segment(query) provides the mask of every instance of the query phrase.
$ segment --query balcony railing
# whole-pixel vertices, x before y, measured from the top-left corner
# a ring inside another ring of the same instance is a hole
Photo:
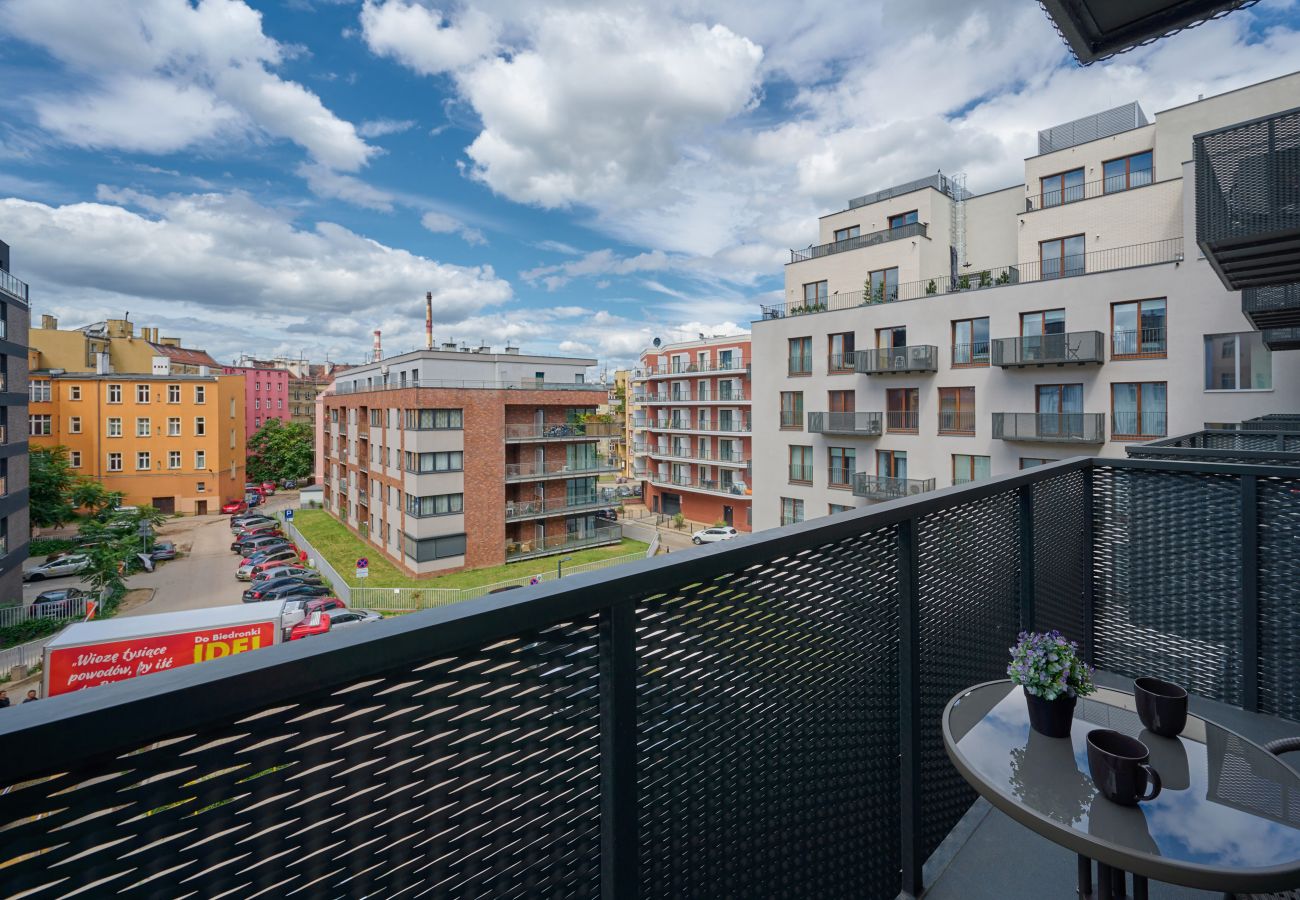
[[[1300,279],[1295,283],[1271,286],[1246,288],[1242,293],[1242,311],[1254,327],[1260,330],[1290,328],[1300,327]]]
[[[856,371],[863,374],[883,374],[926,373],[938,371],[938,347],[934,345],[912,345],[881,349],[860,350],[855,353]]]
[[[646,444],[635,451],[644,455],[676,459],[684,459],[709,463],[740,465],[748,464],[749,458],[742,450],[733,450],[729,452],[710,450],[687,446],[665,446]]]
[[[886,430],[890,432],[915,433],[919,430],[919,411],[915,409],[896,409],[894,410],[887,410],[885,414]]]
[[[853,483],[853,495],[876,500],[892,500],[923,493],[934,490],[935,486],[935,479],[916,479],[855,473]]]
[[[1261,331],[1263,344],[1270,350],[1279,351],[1300,349],[1300,326],[1284,328],[1266,328]]]
[[[938,433],[950,435],[974,435],[976,431],[976,419],[975,410],[939,410]]]
[[[749,373],[749,363],[741,357],[734,357],[729,360],[716,360],[703,363],[670,363],[652,367],[638,368],[634,370],[634,378],[670,377],[676,375],[691,375],[715,373]]]
[[[855,351],[840,354],[834,353],[828,355],[827,366],[828,373],[850,373],[855,371]]]
[[[1084,331],[995,339],[992,343],[992,361],[995,366],[1006,367],[1020,367],[1073,364],[1099,364],[1105,361],[1105,338],[1101,331]]]
[[[603,396],[608,393],[604,385],[581,382],[548,382],[531,379],[487,381],[483,380],[409,379],[403,382],[390,377],[385,384],[381,376],[379,383],[369,383],[361,381],[347,382],[335,381],[334,393],[338,395],[379,391],[400,390],[419,388],[460,390],[467,389],[538,391],[573,391],[599,393]]]
[[[792,464],[788,467],[789,482],[807,483],[811,483],[813,478],[813,469],[812,465]]]
[[[613,456],[598,456],[593,458],[579,460],[572,463],[565,461],[547,461],[541,464],[535,461],[505,464],[505,475],[507,480],[525,480],[555,477],[578,477],[617,470],[619,461]]]
[[[1223,430],[1207,429],[1195,433],[1128,446],[1125,451],[1132,458],[1211,462],[1223,464],[1240,464],[1300,467],[1300,431]]]
[[[766,319],[852,308],[886,302],[918,300],[926,297],[1083,275],[1149,265],[1178,262],[1183,259],[1183,238],[1171,238],[1166,240],[1106,249],[1071,256],[1064,261],[1050,259],[1045,269],[1041,260],[1032,260],[966,273],[953,278],[950,274],[940,274],[910,282],[901,283],[885,294],[859,290],[833,293],[813,303],[796,300],[761,307],[762,317]]]
[[[1196,176],[1197,242],[1228,290],[1300,282],[1300,177],[1300,108],[1294,109],[1194,136],[1193,154]]]
[[[735,389],[728,391],[711,391],[707,390],[651,393],[635,395],[634,402],[642,404],[657,404],[723,402],[740,402],[749,400],[743,389]]]
[[[866,436],[879,436],[882,432],[882,412],[808,412],[807,430],[812,433]]]
[[[589,510],[614,508],[619,505],[618,500],[606,500],[594,493],[585,495],[559,497],[547,499],[523,500],[507,500],[505,508],[505,514],[507,521],[563,515]]]
[[[571,551],[608,544],[617,543],[622,540],[621,528],[617,526],[592,529],[582,534],[563,534],[525,541],[508,541],[506,547],[506,560],[512,561]]]
[[[649,430],[668,431],[687,431],[724,434],[747,433],[751,430],[750,422],[746,420],[709,420],[703,421],[680,417],[674,417],[643,426]]]
[[[1112,333],[1111,346],[1111,359],[1164,358],[1167,354],[1166,330],[1163,326],[1134,330],[1116,331]]]
[[[623,433],[623,422],[590,422],[582,423],[505,424],[505,439],[510,442],[554,441],[571,440],[588,440],[609,437]]]
[[[0,269],[0,290],[4,291],[10,299],[19,301],[25,305],[29,303],[29,289],[27,284],[14,276],[6,270]]]
[[[1156,411],[1130,412],[1116,411],[1112,413],[1111,430],[1113,439],[1153,438],[1167,436],[1167,413],[1163,410]]]
[[[1300,721],[1294,587],[1295,469],[1080,458],[723,542],[276,646],[11,708],[0,720],[4,746],[41,748],[8,758],[0,786],[6,825],[5,893],[28,896],[199,893],[205,896],[389,896],[408,895],[680,897],[797,895],[881,898],[925,893],[925,860],[966,814],[976,796],[945,756],[940,720],[947,700],[975,683],[1003,677],[1018,631],[1061,629],[1105,675],[1155,675],[1217,702]],[[972,841],[962,849],[1005,867],[1006,845],[983,851]]]
[[[1026,198],[1026,211],[1035,211],[1102,196],[1113,195],[1153,184],[1152,171],[1139,169],[1129,173],[1053,190],[1044,189]]]
[[[992,414],[993,439],[1058,443],[1102,443],[1106,441],[1104,413],[1002,413],[996,412]]]
[[[791,263],[798,262],[885,243],[891,241],[914,237],[925,237],[927,233],[926,223],[916,222],[894,228],[890,228],[820,245],[816,245],[803,250],[791,250]]]
[[[952,345],[951,365],[955,368],[968,367],[988,367],[990,359],[990,342],[986,340],[970,343],[956,344]]]
[[[688,475],[662,473],[650,470],[641,476],[660,486],[690,490],[702,490],[742,497],[750,497],[751,491],[743,481],[708,478],[700,478]]]

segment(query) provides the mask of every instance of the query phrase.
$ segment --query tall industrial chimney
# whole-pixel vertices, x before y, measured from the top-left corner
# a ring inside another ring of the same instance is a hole
[[[377,329],[374,331],[373,358],[373,362],[379,362],[382,358],[381,334],[381,330]]]
[[[426,292],[426,347],[429,351],[433,349],[432,321],[432,296],[431,292]]]

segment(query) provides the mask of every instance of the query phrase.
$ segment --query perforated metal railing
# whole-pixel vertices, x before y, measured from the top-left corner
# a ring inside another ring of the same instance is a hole
[[[1021,627],[1062,628],[1108,669],[1173,677],[1212,697],[1300,719],[1300,561],[1300,470],[1080,458],[702,548],[10,709],[0,719],[0,737],[10,749],[0,790],[0,868],[4,894],[34,897],[663,897],[732,896],[889,898],[921,889],[921,864],[968,808],[973,795],[943,755],[938,719],[943,703],[960,689],[1003,674],[1008,647]]]

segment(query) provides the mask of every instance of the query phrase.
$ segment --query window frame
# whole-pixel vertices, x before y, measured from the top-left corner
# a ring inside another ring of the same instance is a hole
[[[976,404],[976,386],[948,386],[938,388],[939,409],[937,433],[941,435],[975,436],[977,427]],[[953,421],[949,427],[945,427],[945,411],[944,407],[945,393],[956,398],[955,407],[951,410]],[[962,401],[969,391],[970,429],[960,427],[966,409]]]
[[[950,323],[951,357],[950,368],[989,368],[991,358],[991,324],[989,316],[977,316],[953,320]],[[971,338],[967,343],[958,341],[957,328],[964,323],[970,326]],[[985,322],[986,337],[982,342],[974,340],[975,322]],[[958,347],[968,347],[969,362],[958,362]],[[984,347],[982,356],[974,349],[982,343]]]
[[[1110,383],[1110,409],[1111,441],[1156,438],[1168,436],[1168,381],[1122,381]],[[1143,400],[1145,392],[1143,388],[1149,385],[1160,385],[1164,387],[1165,401],[1163,414],[1164,428],[1160,433],[1124,432],[1116,428],[1115,392],[1117,387],[1135,385],[1139,388],[1136,393],[1137,403],[1136,422],[1141,430],[1144,424]]]
[[[854,372],[854,355],[856,351],[856,332],[852,331],[828,333],[827,338],[827,374],[841,374]],[[839,339],[840,349],[839,353],[835,352],[836,339]],[[852,345],[851,349],[845,351],[844,347],[846,343]],[[838,357],[838,365],[836,361]]]
[[[919,209],[913,209],[904,212],[888,216],[887,221],[889,230],[894,230],[906,227],[907,225],[919,223]],[[902,221],[895,225],[895,220],[900,219],[906,220],[910,215],[912,217],[910,221]]]
[[[861,224],[857,224],[833,230],[833,243],[841,243],[861,236]]]
[[[1086,233],[1076,233],[1039,241],[1039,280],[1052,280],[1086,274],[1087,270],[1086,258],[1087,250]],[[1076,254],[1066,254],[1066,241],[1078,238],[1083,241],[1083,250],[1077,255],[1084,262],[1079,269],[1067,269],[1065,261]],[[1059,266],[1055,274],[1049,275],[1047,271],[1045,251],[1045,246],[1052,243],[1060,243],[1060,253],[1057,259]]]
[[[123,472],[123,454],[119,451],[111,451],[107,453],[106,464],[106,471],[111,472]],[[113,465],[116,457],[116,466]]]
[[[991,477],[991,456],[984,454],[969,454],[953,453],[951,457],[951,479],[953,485],[968,484],[984,479],[978,478],[975,473],[975,460],[980,459],[988,461],[990,474],[986,477]],[[958,468],[958,457],[966,457],[970,477],[959,480],[957,476]]]
[[[1154,151],[1150,149],[1108,159],[1102,161],[1102,172],[1103,194],[1119,193],[1155,183],[1154,156]],[[1133,171],[1132,160],[1142,156],[1150,157],[1151,164],[1149,168],[1138,170],[1150,172],[1150,179],[1142,184],[1133,185],[1131,176]],[[1106,168],[1108,164],[1121,161],[1125,162],[1124,187],[1110,188],[1110,178],[1119,176],[1106,176]]]
[[[1052,208],[1081,200],[1086,198],[1086,169],[1082,165],[1071,169],[1059,171],[1050,175],[1040,177],[1039,209]],[[1080,192],[1079,196],[1072,199],[1066,199],[1066,192],[1069,188],[1064,182],[1065,176],[1077,173],[1082,177],[1078,186]],[[1054,203],[1047,203],[1047,181],[1058,178],[1060,187],[1059,192],[1061,199]]]
[[[811,303],[820,305],[828,302],[829,295],[828,284],[828,280],[823,279],[818,281],[803,283],[803,305],[805,308]],[[808,288],[814,288],[813,294],[810,298]]]
[[[919,434],[919,388],[915,387],[886,388],[886,409],[885,416],[887,433]],[[913,401],[910,405],[906,402],[902,403],[901,408],[895,409],[893,403],[894,397],[900,397],[909,398]],[[895,413],[900,414],[901,421],[913,424],[895,425]]]
[[[1110,305],[1111,360],[1158,359],[1167,358],[1168,332],[1168,297],[1148,297],[1135,300],[1114,301]],[[1165,312],[1165,333],[1161,341],[1161,350],[1146,352],[1139,349],[1145,344],[1142,335],[1145,330],[1143,326],[1143,303],[1163,303]],[[1135,305],[1137,309],[1137,352],[1130,353],[1117,351],[1116,344],[1115,316],[1117,307]]]
[[[1204,386],[1209,373],[1204,369],[1205,361],[1204,350],[1202,356],[1203,370],[1202,383],[1204,392],[1229,394],[1244,393],[1265,393],[1274,391],[1272,357],[1273,352],[1263,342],[1261,332],[1246,331],[1244,332],[1233,332],[1215,333],[1203,335],[1203,347],[1208,346],[1208,342],[1227,337],[1233,337],[1232,369],[1235,387],[1228,388]],[[1251,352],[1262,351],[1268,353],[1269,365],[1269,387],[1258,388],[1254,387],[1241,387],[1241,339],[1243,335],[1256,335],[1258,345]]]
[[[812,375],[812,335],[793,337],[787,339],[787,375],[791,377],[807,377]],[[797,360],[807,366],[803,369],[793,368]],[[799,353],[795,353],[796,344],[799,344]]]
[[[151,452],[147,450],[136,451],[136,462],[135,471],[152,471],[152,457]]]
[[[857,471],[856,464],[856,447],[827,446],[828,486],[833,489],[852,489],[853,478]],[[845,461],[851,457],[853,463],[851,467],[845,465]],[[839,456],[840,462],[838,468],[835,461],[837,452]],[[836,474],[842,475],[842,480],[836,480]]]
[[[802,431],[804,427],[804,408],[803,391],[781,391],[779,398],[780,405],[779,410],[780,430],[793,431]],[[791,398],[791,403],[787,407],[786,398]],[[793,418],[793,424],[787,424]]]
[[[812,485],[813,481],[814,453],[811,445],[793,445],[788,445],[788,475],[790,484]],[[797,477],[796,472],[796,466],[800,470],[799,475],[806,474],[807,477]],[[802,462],[796,462],[796,451]]]

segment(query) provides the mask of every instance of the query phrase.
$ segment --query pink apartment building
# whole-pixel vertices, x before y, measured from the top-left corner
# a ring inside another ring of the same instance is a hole
[[[251,437],[268,419],[276,418],[288,423],[291,414],[289,389],[290,373],[283,369],[236,366],[222,366],[222,373],[229,375],[241,375],[245,378],[247,434]]]

